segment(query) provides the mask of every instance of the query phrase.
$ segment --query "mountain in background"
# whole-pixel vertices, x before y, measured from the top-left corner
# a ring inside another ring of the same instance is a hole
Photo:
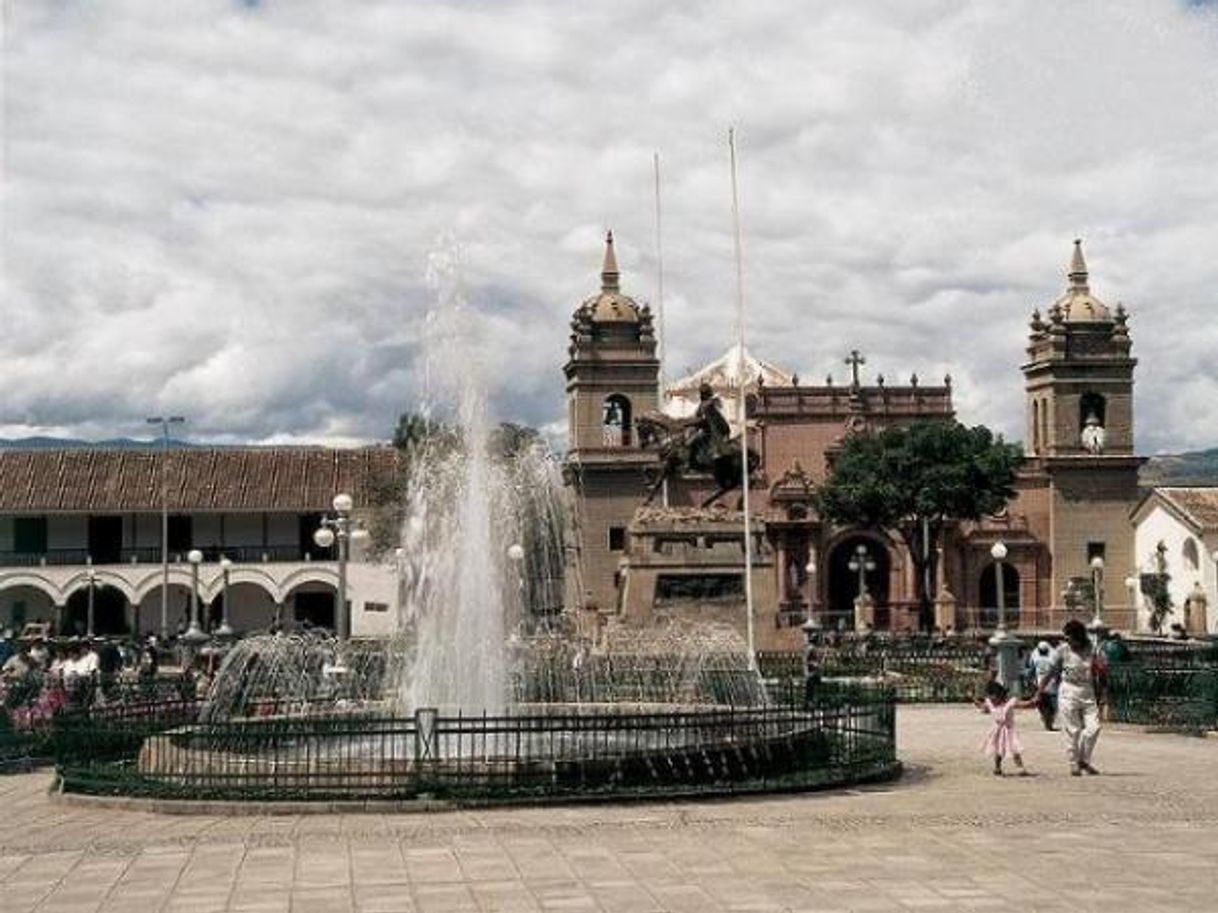
[[[38,436],[16,439],[0,439],[0,449],[64,449],[87,448],[124,449],[145,449],[162,446],[160,438],[144,440],[125,438],[117,438],[99,441],[90,441],[75,439]],[[177,448],[199,446],[188,442],[170,438],[170,446]]]
[[[1143,487],[1164,486],[1218,486],[1218,446],[1207,450],[1173,454],[1162,454],[1150,458],[1139,472],[1139,482]],[[117,449],[144,449],[161,446],[159,439],[142,440],[123,438],[95,441],[40,436],[17,439],[0,439],[0,449],[37,449],[94,447]],[[171,438],[170,446],[176,448],[218,445],[203,445]]]
[[[1218,485],[1218,448],[1212,448],[1207,450],[1177,454],[1168,454],[1151,457],[1141,469],[1139,475],[1139,481],[1144,487],[1161,486],[1205,486]]]

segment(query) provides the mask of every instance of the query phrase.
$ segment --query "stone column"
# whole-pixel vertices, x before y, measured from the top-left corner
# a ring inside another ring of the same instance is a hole
[[[934,601],[934,610],[935,626],[946,633],[949,629],[955,632],[956,599],[946,585],[941,585]]]

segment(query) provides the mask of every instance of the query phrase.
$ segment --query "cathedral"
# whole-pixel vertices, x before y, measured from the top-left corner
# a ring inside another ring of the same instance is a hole
[[[828,629],[911,630],[919,623],[913,565],[899,537],[882,529],[839,527],[818,518],[811,496],[847,435],[925,420],[956,419],[951,377],[929,384],[912,375],[904,384],[863,377],[864,356],[851,352],[845,382],[810,383],[735,348],[697,373],[662,385],[652,312],[623,292],[611,234],[606,241],[600,291],[575,309],[565,374],[568,405],[569,448],[565,475],[576,496],[576,563],[569,600],[598,622],[641,626],[665,619],[717,620],[745,627],[745,526],[740,487],[723,493],[718,471],[689,470],[662,483],[664,451],[654,445],[658,428],[689,429],[709,399],[718,403],[726,434],[745,437],[757,457],[749,487],[753,621],[758,649],[789,649],[800,644],[799,626],[812,616]],[[1109,626],[1133,628],[1135,595],[1126,583],[1136,571],[1131,511],[1137,503],[1139,458],[1133,452],[1133,357],[1124,307],[1110,308],[1092,293],[1081,243],[1075,240],[1065,291],[1043,311],[1032,313],[1023,373],[1026,405],[1025,459],[1015,480],[1016,496],[1001,514],[952,526],[943,538],[935,591],[935,626],[944,630],[983,630],[997,626],[1000,599],[1007,623],[1028,631],[1055,628],[1070,616],[1090,619],[1099,607]],[[739,394],[743,387],[746,420],[741,431]]]

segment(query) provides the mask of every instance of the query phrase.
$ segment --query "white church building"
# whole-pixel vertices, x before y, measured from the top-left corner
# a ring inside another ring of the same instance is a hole
[[[1156,573],[1158,564],[1158,554],[1162,553],[1173,610],[1167,621],[1168,626],[1177,623],[1184,625],[1193,633],[1218,634],[1218,487],[1165,487],[1152,488],[1134,510],[1135,547],[1139,571],[1143,574]],[[1140,630],[1149,630],[1150,607],[1140,591],[1137,595]],[[1206,603],[1205,618],[1186,619],[1186,604],[1196,607],[1198,592]]]

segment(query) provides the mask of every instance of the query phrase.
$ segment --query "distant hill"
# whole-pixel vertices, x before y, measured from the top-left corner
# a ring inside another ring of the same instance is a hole
[[[17,439],[0,439],[0,449],[61,449],[84,448],[133,449],[144,449],[161,446],[160,438],[142,440],[127,438],[118,438],[99,441],[89,441],[77,439],[37,436]],[[170,447],[188,447],[197,445],[170,438]]]
[[[1179,454],[1160,455],[1150,458],[1140,471],[1139,480],[1142,485],[1147,487],[1168,485],[1177,486],[1195,485],[1200,486],[1218,485],[1218,447],[1206,450]]]

